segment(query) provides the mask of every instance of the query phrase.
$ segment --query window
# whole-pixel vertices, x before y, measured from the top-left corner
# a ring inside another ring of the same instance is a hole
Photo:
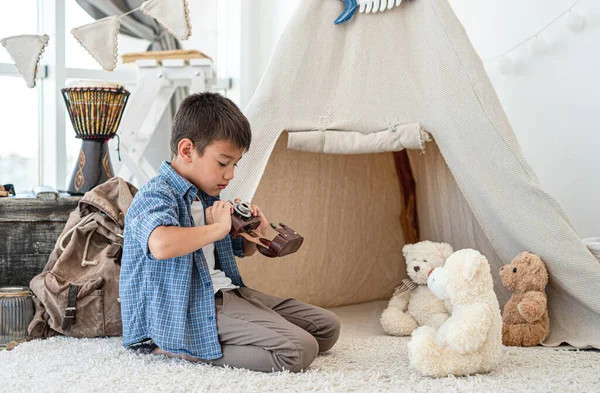
[[[71,34],[71,30],[76,27],[91,23],[95,21],[89,14],[74,1],[67,1],[65,4],[65,42],[66,68],[72,68],[96,70],[101,70],[102,68],[86,50],[79,43]],[[125,53],[136,52],[144,52],[150,43],[146,40],[138,39],[120,33],[118,40],[118,50],[119,56]]]
[[[40,175],[38,158],[39,154],[38,91],[27,87],[25,82],[14,70],[8,75],[0,75],[0,184],[12,183],[18,193],[27,190],[39,182]],[[22,34],[38,34],[38,20],[37,16],[38,4],[37,0],[24,0],[11,4],[11,13],[5,12],[0,13],[0,37]],[[0,62],[8,66],[13,63],[9,54],[4,48],[0,46]]]
[[[116,80],[123,84],[132,94],[135,90],[136,65],[119,65],[113,73],[104,71],[71,34],[72,28],[94,22],[92,18],[74,0],[21,0],[11,3],[11,12],[0,13],[0,38],[23,34],[48,34],[51,40],[43,55],[36,88],[30,89],[18,73],[10,56],[4,48],[0,47],[0,184],[14,183],[18,193],[29,192],[35,185],[45,184],[64,191],[71,176],[82,141],[76,138],[60,92],[71,80],[84,79],[111,81]],[[240,76],[241,32],[240,28],[242,0],[188,0],[194,33],[189,40],[182,42],[183,49],[199,49],[214,59],[218,79],[233,79],[233,89],[215,89],[240,104]],[[145,51],[149,45],[148,41],[120,35],[118,44],[119,54]],[[46,66],[50,73],[45,75]],[[162,136],[156,140],[164,141]]]
[[[10,12],[0,12],[0,38],[16,35],[27,34],[38,34],[38,0],[19,0],[21,1],[10,3]],[[7,51],[2,47],[0,51],[0,63],[13,63]]]
[[[39,183],[39,153],[38,94],[37,90],[27,88],[24,80],[19,77],[0,75],[0,136],[1,140],[0,147],[0,184],[12,183],[18,193],[31,189],[34,185]]]
[[[65,65],[69,68],[75,68],[101,70],[102,68],[88,52],[79,43],[70,32],[73,28],[94,22],[94,19],[74,1],[67,1],[65,4],[65,22],[64,26],[65,36]]]
[[[79,43],[70,32],[73,28],[94,22],[94,19],[82,8],[74,1],[67,1],[65,4],[65,60],[67,70],[67,74],[73,74],[75,70],[78,70],[77,74],[84,78],[68,78],[65,82],[65,86],[78,79],[103,79],[110,78],[111,74],[102,72],[102,68],[88,52]],[[65,113],[65,130],[66,156],[65,161],[66,181],[69,181],[81,147],[82,140],[75,137],[75,132],[68,114],[69,113]],[[138,52],[144,52],[149,45],[148,41],[127,36],[120,33],[118,40],[118,50],[120,56],[125,53]],[[117,70],[131,69],[133,76],[135,72],[135,66],[125,65],[118,65]],[[133,87],[125,86],[130,93],[133,93]],[[135,83],[135,76],[130,81]],[[65,104],[61,101],[60,106]]]
[[[226,91],[221,93],[225,95],[239,106],[241,105],[240,83],[241,53],[241,13],[242,9],[240,0],[219,0],[216,12],[216,20],[217,36],[215,52],[216,71],[219,78],[230,78],[232,82],[231,88]]]

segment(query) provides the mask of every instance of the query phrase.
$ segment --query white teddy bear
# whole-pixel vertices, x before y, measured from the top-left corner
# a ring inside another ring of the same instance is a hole
[[[429,241],[424,241],[403,246],[403,254],[405,258],[409,279],[405,279],[402,286],[397,287],[387,307],[383,312],[380,319],[381,324],[385,332],[391,335],[404,336],[409,336],[413,330],[420,326],[426,325],[437,329],[449,316],[444,302],[436,297],[427,287],[427,280],[428,274],[433,268],[441,267],[453,251],[452,247],[445,243],[437,243]]]
[[[428,286],[436,296],[450,301],[452,308],[452,316],[436,331],[430,327],[422,327],[415,330],[408,345],[410,364],[424,375],[438,377],[453,375],[466,375],[491,371],[500,361],[502,354],[502,322],[499,304],[493,289],[493,282],[488,261],[485,257],[475,250],[466,249],[455,252],[446,260],[445,267],[435,269],[429,277]]]

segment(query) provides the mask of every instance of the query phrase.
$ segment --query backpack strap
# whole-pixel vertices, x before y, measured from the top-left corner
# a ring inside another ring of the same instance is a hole
[[[107,257],[115,259],[116,263],[120,264],[120,258],[121,258],[124,239],[124,236],[120,234],[116,234],[116,240],[112,242],[112,243],[109,249],[108,248]]]
[[[76,306],[77,295],[79,286],[71,284],[68,291],[67,299],[67,303],[62,324],[62,329],[65,334],[69,332],[73,323],[75,322]]]
[[[93,215],[89,213],[89,215],[82,217],[79,222],[67,231],[59,238],[59,242],[58,244],[60,248],[61,251],[65,251],[65,241],[79,226],[83,226],[89,222],[93,219]]]

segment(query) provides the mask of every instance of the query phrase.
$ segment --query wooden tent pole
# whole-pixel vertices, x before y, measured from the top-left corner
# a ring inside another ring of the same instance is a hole
[[[401,225],[404,235],[405,244],[412,244],[419,241],[419,232],[415,183],[408,156],[406,149],[393,153],[394,155],[396,170],[402,196],[402,203],[400,219]]]

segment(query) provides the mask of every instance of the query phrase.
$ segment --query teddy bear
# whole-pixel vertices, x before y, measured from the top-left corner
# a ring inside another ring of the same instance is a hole
[[[384,330],[387,334],[399,336],[409,336],[413,330],[420,326],[427,325],[436,329],[450,316],[443,301],[434,296],[427,286],[427,276],[429,271],[437,267],[441,267],[453,250],[449,244],[426,241],[422,241],[417,243],[405,245],[402,250],[406,263],[409,278],[404,280],[402,285],[397,287],[386,308],[381,315],[380,322]]]
[[[447,259],[444,267],[434,269],[428,279],[428,286],[434,294],[440,298],[449,300],[452,306],[452,315],[436,330],[429,326],[418,327],[413,333],[408,345],[409,358],[411,366],[427,376],[440,377],[451,375],[459,376],[492,371],[501,359],[503,350],[502,339],[502,322],[499,304],[493,289],[493,283],[488,260],[476,250],[464,249],[454,253]]]
[[[512,291],[513,295],[505,305],[502,316],[503,320],[502,339],[505,346],[534,346],[543,342],[549,333],[549,320],[547,308],[547,298],[545,292],[545,288],[548,282],[548,274],[544,263],[540,257],[532,253],[525,251],[516,256],[510,263],[500,268],[500,275],[503,286]]]

